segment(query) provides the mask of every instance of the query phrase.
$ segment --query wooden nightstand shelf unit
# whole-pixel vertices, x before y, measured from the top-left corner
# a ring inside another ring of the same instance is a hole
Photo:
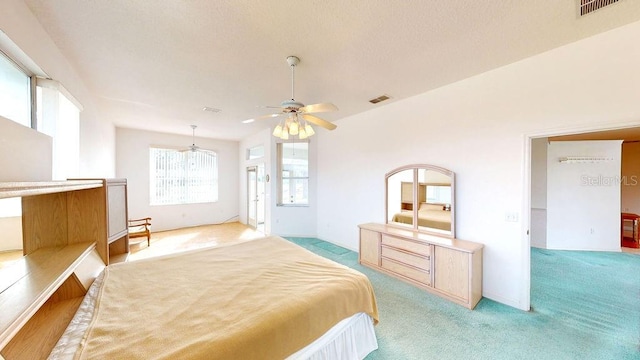
[[[0,269],[0,354],[7,359],[34,359],[45,358],[71,320],[90,285],[110,260],[128,253],[126,198],[126,180],[91,179],[85,180],[42,182],[0,182],[0,198],[21,197],[23,257],[14,263]]]
[[[100,181],[102,185],[99,192],[96,196],[95,203],[95,209],[96,217],[101,218],[98,222],[98,239],[96,248],[101,257],[106,264],[121,262],[126,261],[129,254],[128,220],[127,187],[127,183],[126,179],[70,179],[74,181]]]
[[[382,224],[371,223],[360,225],[360,242],[359,263],[383,272],[405,281],[471,309],[475,307],[482,297],[482,255],[483,245],[472,242],[435,236],[410,230],[406,230]]]

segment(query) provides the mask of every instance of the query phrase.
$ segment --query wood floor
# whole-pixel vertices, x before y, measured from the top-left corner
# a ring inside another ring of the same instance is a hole
[[[11,265],[14,261],[19,259],[23,257],[23,253],[21,249],[20,250],[16,250],[6,251],[0,252],[0,268],[2,268]]]
[[[640,250],[639,248],[635,248],[623,247],[621,249],[622,252],[631,253],[640,254]]]
[[[134,261],[140,259],[162,255],[182,251],[236,242],[242,240],[249,240],[264,237],[264,234],[238,222],[215,225],[206,225],[152,233],[151,240],[151,245],[147,246],[146,238],[141,238],[143,241],[131,246],[128,261]]]

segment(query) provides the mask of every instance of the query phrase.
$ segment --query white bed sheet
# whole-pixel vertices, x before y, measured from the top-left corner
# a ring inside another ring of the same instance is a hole
[[[100,287],[103,281],[103,276],[104,272],[101,272],[90,287],[79,308],[70,323],[52,351],[48,358],[52,360],[73,359],[75,353],[78,348],[83,337],[92,319],[96,302]]]
[[[367,313],[358,313],[339,322],[319,338],[299,351],[290,356],[285,360],[362,360],[370,353],[378,348],[377,339],[375,335],[373,319]],[[48,357],[49,360],[68,360],[73,358],[92,319],[96,301],[103,278],[102,272],[90,287],[78,310],[65,331]]]
[[[288,357],[287,360],[331,360],[335,359],[342,360],[362,360],[370,353],[378,348],[377,339],[375,335],[373,320],[367,313],[359,313],[342,320],[319,338],[304,348]]]

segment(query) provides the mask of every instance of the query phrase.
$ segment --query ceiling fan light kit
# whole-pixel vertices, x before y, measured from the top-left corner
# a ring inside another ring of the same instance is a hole
[[[272,134],[280,139],[287,140],[291,137],[297,137],[302,140],[313,136],[315,132],[309,123],[331,130],[335,129],[337,126],[330,122],[309,114],[322,112],[337,111],[338,109],[333,103],[319,103],[306,106],[302,103],[295,100],[294,91],[295,67],[300,63],[300,59],[295,56],[289,56],[285,59],[291,68],[291,89],[292,87],[291,99],[283,101],[280,105],[281,112],[243,121],[243,123],[249,123],[255,120],[276,117],[286,115],[285,119],[281,121],[274,129]]]
[[[297,114],[294,114],[286,119],[285,121],[277,125],[273,131],[273,135],[280,138],[284,140],[288,140],[290,135],[293,136],[298,136],[298,138],[302,140],[307,138],[315,134],[315,132],[311,126],[305,122],[299,120]]]

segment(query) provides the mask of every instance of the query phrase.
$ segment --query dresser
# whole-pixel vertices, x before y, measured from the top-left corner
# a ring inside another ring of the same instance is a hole
[[[359,260],[361,264],[390,275],[473,310],[482,297],[482,259],[483,245],[478,243],[432,235],[409,229],[404,229],[383,224],[369,223],[360,225]]]

